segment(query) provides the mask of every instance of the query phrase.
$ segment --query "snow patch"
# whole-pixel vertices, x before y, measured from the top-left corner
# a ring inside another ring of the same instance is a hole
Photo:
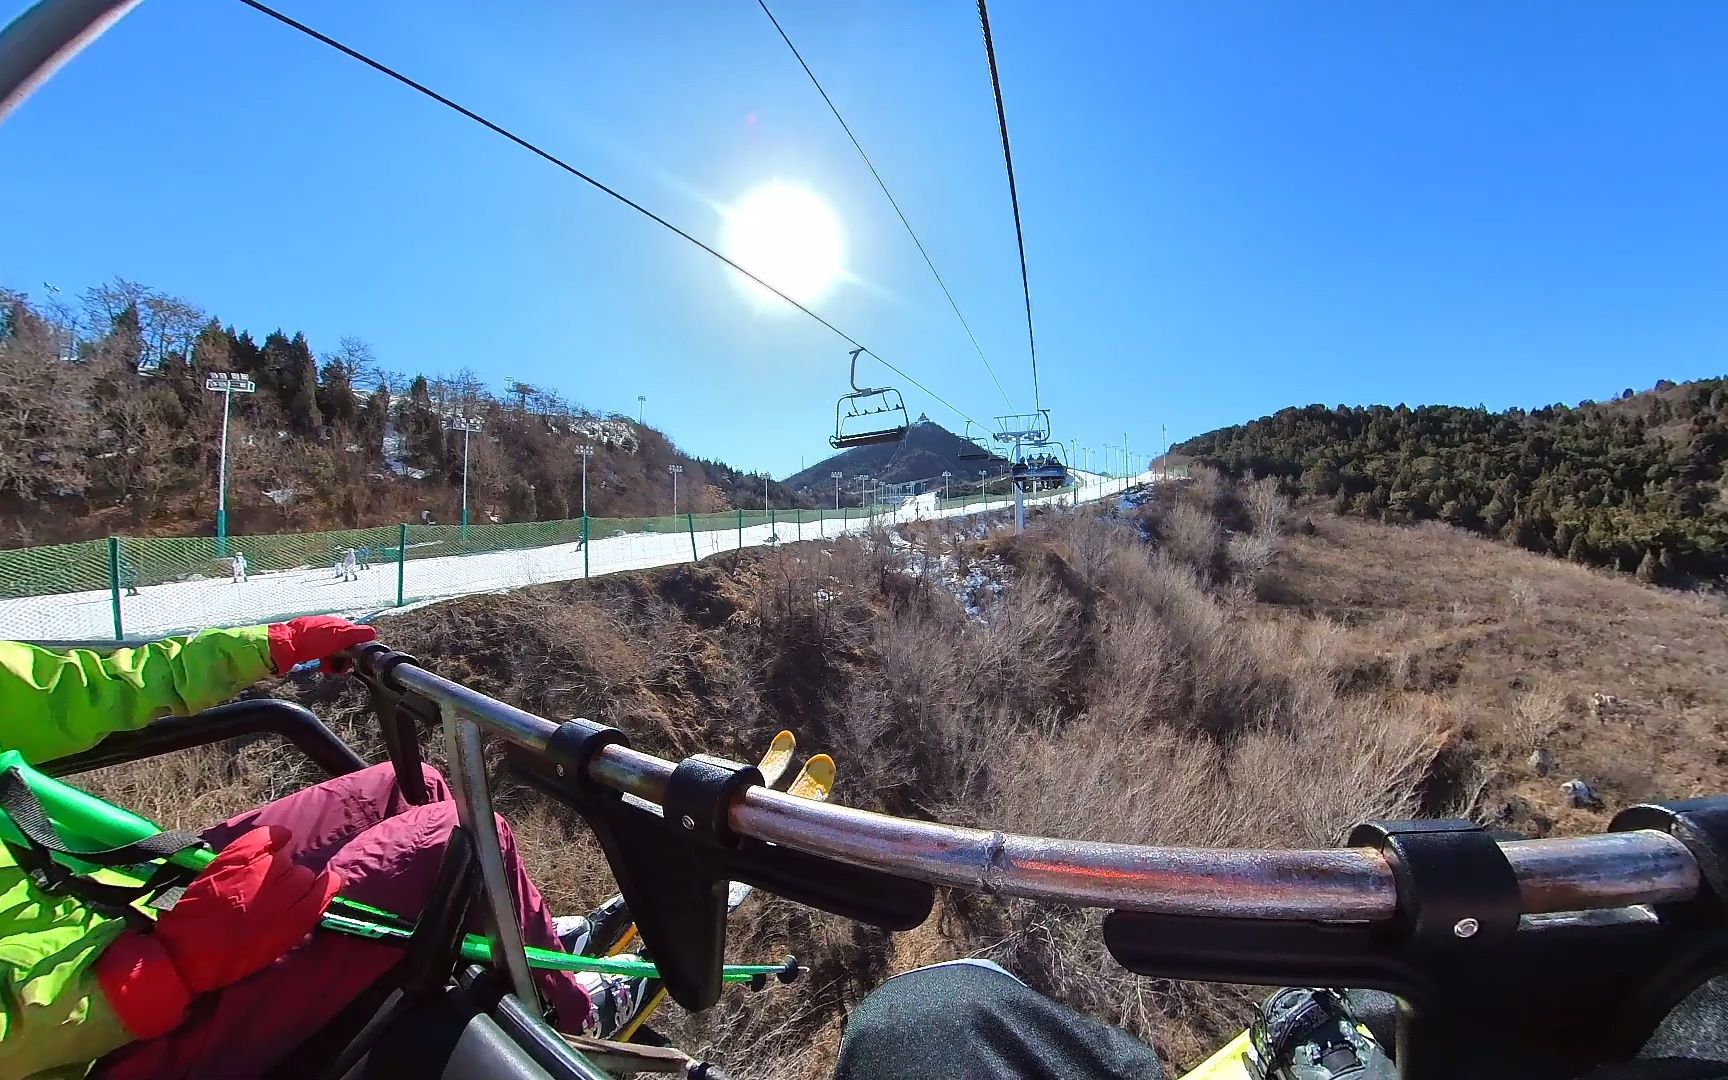
[[[387,414],[382,442],[383,455],[388,466],[395,475],[418,480],[426,478],[429,474],[427,470],[416,468],[407,463],[404,456],[405,446],[405,438],[396,425],[393,410]]]

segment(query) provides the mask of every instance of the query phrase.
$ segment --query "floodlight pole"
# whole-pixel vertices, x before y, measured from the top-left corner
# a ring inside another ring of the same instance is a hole
[[[464,436],[461,515],[459,536],[466,538],[470,519],[468,485],[469,454],[470,436],[472,432],[482,430],[483,422],[478,418],[456,416],[447,421],[449,429],[462,431]]]
[[[218,503],[216,520],[217,554],[225,554],[227,529],[225,497],[226,477],[226,462],[232,393],[232,387],[225,385],[222,392],[224,403],[219,455],[218,492]]]
[[[672,479],[672,514],[676,517],[677,511],[678,476],[684,471],[684,466],[675,464],[668,466],[668,471],[671,475]]]
[[[643,426],[643,418],[645,410],[645,403],[646,399],[645,395],[638,395],[637,399],[639,404],[639,408],[638,427]]]
[[[832,471],[830,475],[835,482],[835,490],[836,492],[835,505],[836,512],[841,509],[841,481],[844,474],[840,471]]]
[[[232,393],[253,393],[257,386],[243,374],[229,373],[213,373],[205,379],[205,390],[222,393],[224,398],[223,418],[219,456],[218,491],[218,503],[216,517],[216,555],[226,555],[227,523],[225,494],[226,484],[226,462]]]
[[[587,496],[587,482],[586,477],[589,458],[594,455],[594,447],[587,445],[576,447],[575,451],[581,460],[581,477],[582,515],[585,519],[588,515]]]
[[[941,475],[944,480],[944,502],[950,498],[950,486],[949,482],[953,474],[951,471],[944,471]]]

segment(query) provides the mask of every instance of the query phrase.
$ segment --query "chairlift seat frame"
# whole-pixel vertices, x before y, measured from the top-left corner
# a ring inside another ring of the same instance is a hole
[[[861,446],[902,442],[911,428],[910,418],[900,391],[893,387],[860,387],[857,378],[858,357],[864,350],[860,348],[851,351],[850,383],[853,390],[836,401],[835,433],[829,440],[831,447],[838,450]],[[898,421],[887,427],[874,427],[861,431],[846,432],[846,423],[874,416],[887,416],[898,415]],[[875,407],[861,407],[859,403],[874,398],[879,402]]]

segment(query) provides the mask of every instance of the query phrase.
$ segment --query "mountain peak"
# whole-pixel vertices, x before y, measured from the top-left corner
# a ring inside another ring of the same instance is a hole
[[[1003,467],[1000,460],[961,460],[962,453],[975,452],[977,447],[929,418],[927,414],[921,414],[901,442],[856,447],[834,455],[788,478],[786,486],[815,495],[826,493],[831,499],[834,486],[832,472],[843,472],[847,481],[863,476],[885,483],[931,481],[940,484],[942,473],[952,472],[956,490],[962,481],[977,485],[979,469],[986,469],[993,476],[1000,474]]]

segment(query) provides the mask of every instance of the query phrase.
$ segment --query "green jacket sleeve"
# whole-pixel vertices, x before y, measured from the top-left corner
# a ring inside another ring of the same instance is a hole
[[[272,672],[266,626],[233,629],[203,631],[189,638],[173,638],[104,655],[82,649],[59,653],[16,642],[0,642],[0,747],[19,750],[32,764],[89,749],[110,733],[141,727],[164,716],[191,714],[226,700]]]
[[[93,1061],[135,1040],[119,1021],[103,995],[93,972],[86,969],[49,1001],[6,1001],[6,1029],[0,1043],[0,1080],[59,1080],[85,1076]]]

